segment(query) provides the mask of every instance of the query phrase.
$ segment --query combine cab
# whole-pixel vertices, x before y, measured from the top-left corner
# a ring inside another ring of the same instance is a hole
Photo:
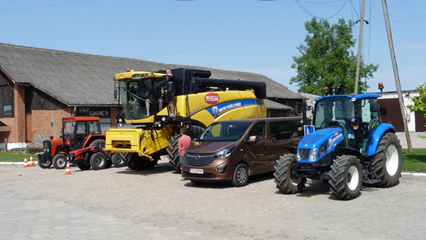
[[[135,170],[149,169],[155,165],[162,155],[168,155],[171,166],[179,171],[181,166],[179,160],[177,143],[179,138],[179,128],[183,126],[187,127],[189,135],[194,139],[211,123],[221,120],[255,118],[266,117],[266,107],[263,100],[266,96],[266,86],[264,82],[220,79],[211,79],[209,71],[189,69],[172,69],[173,78],[169,78],[164,72],[144,72],[130,71],[115,75],[116,87],[115,95],[123,107],[122,113],[118,118],[119,123],[133,124],[135,128],[123,129],[109,129],[106,134],[106,150],[120,153],[129,168]],[[144,89],[150,89],[149,99],[141,97],[140,93]],[[173,117],[168,106],[171,101],[175,109]]]
[[[402,152],[400,143],[391,124],[381,123],[380,116],[380,109],[378,103],[379,94],[361,94],[357,95],[336,95],[320,97],[315,100],[313,126],[305,126],[305,137],[299,142],[297,154],[284,155],[277,161],[274,174],[276,186],[282,193],[291,194],[300,192],[304,187],[307,178],[322,180],[329,183],[331,191],[337,198],[347,200],[355,198],[359,195],[363,183],[370,186],[389,187],[398,184],[402,169]]]

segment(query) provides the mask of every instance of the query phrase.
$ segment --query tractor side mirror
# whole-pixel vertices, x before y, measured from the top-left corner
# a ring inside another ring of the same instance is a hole
[[[378,100],[376,99],[371,99],[370,106],[370,112],[377,112],[379,111],[378,106]]]
[[[380,107],[380,115],[382,116],[387,115],[387,112],[386,108]]]
[[[114,100],[119,100],[118,91],[119,85],[118,84],[120,83],[116,82],[114,84]]]

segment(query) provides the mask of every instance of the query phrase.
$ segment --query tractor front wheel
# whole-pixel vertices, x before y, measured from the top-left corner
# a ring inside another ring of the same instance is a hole
[[[380,183],[375,184],[375,186],[382,187],[391,187],[396,185],[399,183],[399,179],[401,175],[403,158],[402,157],[402,151],[399,139],[397,137],[394,133],[386,133],[380,141],[372,164],[374,172],[381,181]]]
[[[52,164],[52,160],[49,160],[51,159],[44,161],[46,160],[40,160],[39,158],[38,163],[38,165],[42,168],[50,168]]]
[[[65,155],[63,154],[56,154],[53,159],[52,161],[53,163],[54,168],[57,169],[65,169],[67,161],[67,159]]]
[[[296,157],[294,154],[287,154],[279,157],[281,158],[276,162],[274,175],[276,186],[279,190],[281,192],[285,194],[293,194],[301,192],[304,187],[306,182],[306,178],[295,178],[291,176],[291,172],[293,168],[295,168],[297,164]]]
[[[82,160],[84,161],[79,161],[77,164],[78,168],[83,171],[86,170],[90,169],[91,165],[89,164],[91,163],[86,161]]]
[[[362,167],[357,157],[356,156],[342,155],[337,157],[333,162],[330,173],[330,178],[329,182],[332,193],[340,199],[345,200],[350,200],[355,198],[359,196],[362,185]]]
[[[90,164],[93,170],[100,170],[106,168],[107,162],[107,160],[105,154],[102,152],[97,152],[93,154],[92,155],[90,158]]]

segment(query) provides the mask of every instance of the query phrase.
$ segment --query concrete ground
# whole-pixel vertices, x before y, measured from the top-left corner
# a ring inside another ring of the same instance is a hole
[[[416,132],[410,132],[410,137],[412,148],[426,148],[426,139],[420,138],[419,135],[426,135],[426,133]],[[396,134],[398,138],[400,141],[402,148],[409,148],[406,146],[408,146],[406,137],[405,132],[397,132]]]

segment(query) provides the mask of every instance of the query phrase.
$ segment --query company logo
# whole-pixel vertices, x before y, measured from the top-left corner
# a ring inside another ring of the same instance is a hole
[[[338,132],[335,132],[334,135],[337,136],[338,136]]]
[[[217,116],[219,112],[219,108],[217,106],[213,106],[212,109],[212,114],[215,118]]]
[[[210,93],[206,95],[205,98],[205,102],[209,104],[214,104],[218,102],[220,98],[218,94],[216,93]]]
[[[200,156],[198,153],[195,158],[198,160],[199,160]]]

